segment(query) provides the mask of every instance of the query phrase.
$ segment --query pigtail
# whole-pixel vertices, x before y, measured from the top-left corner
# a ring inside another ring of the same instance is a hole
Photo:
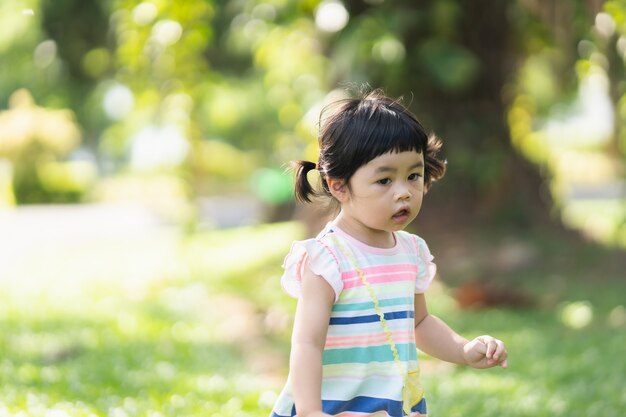
[[[309,161],[300,160],[296,161],[292,161],[291,165],[296,171],[295,177],[294,192],[296,199],[301,202],[308,203],[312,202],[311,197],[317,194],[308,180],[307,175],[309,171],[316,169],[316,164]]]
[[[426,147],[424,154],[425,170],[424,184],[427,191],[433,183],[443,177],[446,171],[446,161],[438,158],[437,156],[443,145],[441,140],[434,135],[429,135]]]

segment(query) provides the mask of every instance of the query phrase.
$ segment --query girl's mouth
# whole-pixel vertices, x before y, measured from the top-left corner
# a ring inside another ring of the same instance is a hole
[[[410,211],[406,209],[402,209],[395,213],[392,217],[396,222],[401,223],[405,222],[409,218],[410,214]]]

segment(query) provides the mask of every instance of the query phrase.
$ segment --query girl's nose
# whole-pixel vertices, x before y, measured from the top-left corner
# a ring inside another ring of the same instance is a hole
[[[411,193],[408,187],[404,186],[400,186],[396,191],[396,195],[395,196],[396,200],[406,200],[411,198]]]

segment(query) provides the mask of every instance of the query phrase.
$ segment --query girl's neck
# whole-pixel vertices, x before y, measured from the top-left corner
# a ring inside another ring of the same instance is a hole
[[[396,241],[393,232],[382,230],[372,229],[357,220],[345,215],[345,214],[342,210],[333,221],[333,223],[344,232],[366,245],[378,248],[388,249],[395,247]]]

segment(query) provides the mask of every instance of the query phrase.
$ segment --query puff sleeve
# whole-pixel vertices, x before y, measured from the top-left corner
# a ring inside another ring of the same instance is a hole
[[[430,285],[436,274],[437,268],[436,264],[433,261],[434,258],[429,249],[426,243],[422,238],[415,236],[415,242],[417,253],[417,264],[418,268],[415,289],[415,293],[418,294],[424,293]]]
[[[307,240],[294,242],[283,263],[284,272],[281,278],[281,284],[285,292],[293,297],[298,298],[301,292],[302,274],[305,263],[308,260],[309,267],[313,273],[322,277],[332,288],[335,294],[335,302],[338,299],[343,287],[338,261],[332,250],[321,242],[315,239],[309,239]]]

